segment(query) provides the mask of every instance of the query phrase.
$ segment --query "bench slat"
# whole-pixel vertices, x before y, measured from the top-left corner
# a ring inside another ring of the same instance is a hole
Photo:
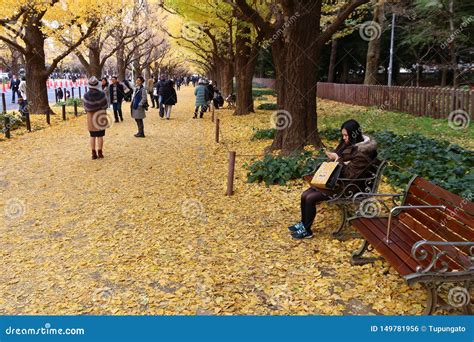
[[[462,202],[460,206],[455,205],[450,201],[445,200],[431,193],[428,193],[422,189],[415,185],[410,187],[409,193],[431,205],[444,205],[447,207],[447,211],[445,211],[446,221],[453,222],[453,228],[460,227],[459,232],[462,236],[464,230],[467,230],[474,234],[474,216],[471,215],[464,210],[465,205],[464,206]],[[468,202],[463,202],[465,204]]]
[[[386,235],[382,233],[381,229],[386,229],[387,219],[373,218],[374,219],[364,218],[359,218],[351,221],[351,222],[359,231],[363,236],[399,273],[403,276],[413,273],[417,265],[413,262],[406,263],[411,259],[407,253],[400,248],[394,243],[387,245],[384,239]]]
[[[456,221],[447,219],[445,213],[438,209],[425,209],[421,210],[411,210],[405,211],[400,214],[402,221],[404,216],[411,216],[424,225],[432,232],[432,235],[423,236],[427,240],[433,240],[432,236],[435,234],[440,236],[445,241],[460,241],[464,240],[469,241],[474,241],[474,233],[469,230],[463,230],[462,226],[458,225]],[[407,202],[411,205],[426,205],[426,203],[410,194],[407,197]],[[441,226],[441,222],[445,222],[445,227]],[[456,230],[452,228],[456,226]]]
[[[437,197],[444,199],[445,202],[449,202],[455,207],[462,207],[465,212],[474,217],[474,203],[467,200],[465,200],[461,197],[450,192],[418,176],[412,183],[412,187],[414,185],[420,188],[425,190],[425,191],[434,195]]]

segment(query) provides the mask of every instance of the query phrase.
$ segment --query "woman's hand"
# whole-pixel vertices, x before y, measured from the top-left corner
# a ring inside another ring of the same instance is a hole
[[[327,156],[330,160],[336,161],[339,157],[336,153],[332,152],[329,152],[325,151],[325,152]]]

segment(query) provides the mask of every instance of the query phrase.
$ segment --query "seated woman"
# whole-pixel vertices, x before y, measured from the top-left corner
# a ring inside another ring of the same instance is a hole
[[[329,161],[337,161],[343,165],[340,178],[355,179],[359,178],[369,165],[377,156],[377,145],[375,141],[362,133],[359,123],[352,119],[343,123],[341,127],[341,140],[334,152],[326,152]],[[330,195],[336,194],[333,191],[311,187],[302,193],[301,200],[301,221],[294,225],[288,228],[291,232],[292,237],[296,239],[312,238],[313,234],[311,228],[313,222],[316,216],[316,204],[324,201],[330,199]]]

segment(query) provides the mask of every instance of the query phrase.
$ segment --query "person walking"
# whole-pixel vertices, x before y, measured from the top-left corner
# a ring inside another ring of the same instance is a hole
[[[123,123],[122,104],[125,94],[123,85],[118,82],[118,78],[114,75],[112,78],[112,83],[109,88],[109,97],[110,95],[109,101],[112,105],[113,110],[114,114],[115,123],[119,122],[119,118]]]
[[[17,95],[18,97],[20,96],[19,89],[20,81],[21,80],[17,79],[16,75],[13,75],[10,84],[10,88],[12,91],[12,103],[15,103],[16,97]]]
[[[27,101],[27,89],[26,78],[27,77],[23,76],[20,83],[19,82],[18,91],[18,97],[22,97],[25,102]]]
[[[145,112],[148,106],[147,101],[147,94],[146,90],[144,86],[144,78],[141,76],[139,76],[136,81],[136,87],[133,95],[131,113],[132,117],[136,120],[138,131],[135,137],[139,137],[143,138],[145,137],[144,130],[144,124],[143,120],[146,116]]]
[[[207,103],[209,96],[209,92],[207,87],[205,84],[204,80],[200,79],[198,82],[198,86],[195,88],[194,92],[195,98],[196,96],[195,103],[195,109],[193,119],[196,119],[199,110],[200,108],[200,116],[198,117],[203,118],[204,113],[207,109]]]
[[[152,78],[150,77],[147,81],[147,92],[150,96],[152,104],[152,108],[155,108],[155,101],[153,95],[153,91],[155,82],[154,78]]]
[[[90,133],[90,145],[92,152],[92,159],[104,158],[103,150],[105,130],[109,125],[106,109],[108,108],[108,101],[106,96],[102,89],[101,85],[96,77],[92,76],[88,82],[88,90],[84,95],[83,101],[85,110],[87,114],[87,126]],[[98,149],[96,152],[96,145]]]
[[[105,94],[107,99],[108,105],[109,108],[110,106],[110,96],[109,83],[107,78],[105,77],[104,76],[101,80],[101,84],[102,90]]]
[[[163,74],[160,78],[160,80],[157,85],[157,91],[159,102],[158,100],[159,110],[159,116],[162,118],[164,118],[164,114],[165,108],[164,110],[164,105],[162,102],[163,94],[163,90],[166,85],[166,79],[164,75]]]
[[[169,120],[171,112],[172,106],[176,104],[177,102],[177,95],[175,90],[173,81],[169,80],[170,81],[167,81],[163,89],[162,102],[164,106],[164,110],[166,119]]]

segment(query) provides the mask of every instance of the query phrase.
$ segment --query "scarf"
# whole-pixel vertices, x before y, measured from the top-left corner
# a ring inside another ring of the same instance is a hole
[[[138,109],[140,103],[142,98],[142,91],[143,85],[139,87],[141,88],[137,88],[133,101],[133,109]]]

